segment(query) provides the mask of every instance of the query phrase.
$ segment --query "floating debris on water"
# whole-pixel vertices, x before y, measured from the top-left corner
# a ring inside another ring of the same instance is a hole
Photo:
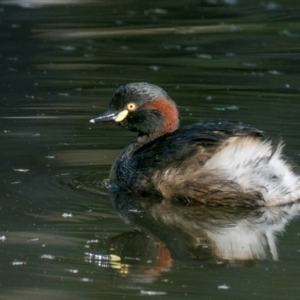
[[[151,14],[162,15],[167,15],[168,13],[169,12],[165,9],[159,8],[156,8],[152,9],[144,10],[144,14],[147,15]]]
[[[272,75],[281,75],[281,73],[279,71],[275,70],[269,70],[268,73]]]
[[[219,285],[218,288],[219,289],[225,289],[223,290],[231,289],[229,288],[231,287],[226,284],[221,284],[223,285]]]
[[[13,261],[12,264],[13,266],[26,265],[27,263],[23,261]]]
[[[232,105],[231,106],[223,107],[216,107],[212,109],[220,111],[231,110],[238,110],[239,108],[238,106]]]
[[[68,272],[76,274],[78,273],[78,270],[76,269],[65,269],[66,272]]]
[[[149,66],[148,68],[153,71],[157,71],[161,68],[160,67],[156,65],[151,65],[153,66]]]
[[[100,241],[97,239],[93,240],[89,240],[85,243],[97,243]]]
[[[30,242],[35,242],[39,240],[39,238],[33,238],[28,241]]]
[[[199,54],[198,53],[197,58],[206,59],[212,59],[212,56],[208,54]]]
[[[231,106],[226,107],[226,109],[231,110],[238,110],[239,108],[239,107],[235,105],[231,105]]]
[[[81,278],[80,281],[87,282],[92,282],[93,280],[89,278]]]
[[[167,293],[168,292],[158,291],[152,291],[142,290],[141,289],[140,294],[145,295],[155,296],[158,295],[166,295]]]
[[[62,217],[66,218],[73,217],[72,214],[73,213],[64,213],[63,212]]]
[[[241,64],[244,66],[249,67],[256,67],[257,65],[257,63],[252,63],[246,62]]]
[[[25,173],[29,171],[29,169],[13,169],[14,171],[19,172],[24,172]]]
[[[55,256],[49,254],[45,254],[40,257],[43,259],[50,259],[51,260],[55,258]]]
[[[74,51],[77,49],[75,47],[71,46],[60,46],[57,48],[59,48],[66,51]]]

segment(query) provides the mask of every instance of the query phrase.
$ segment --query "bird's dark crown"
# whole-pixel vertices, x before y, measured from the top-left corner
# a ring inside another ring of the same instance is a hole
[[[149,101],[160,98],[165,98],[173,102],[164,90],[159,87],[155,85],[144,82],[138,82],[134,83],[130,83],[119,87],[114,93],[112,98],[110,102],[110,107],[116,109],[121,109],[125,107],[127,103],[133,102],[140,106],[144,104]]]

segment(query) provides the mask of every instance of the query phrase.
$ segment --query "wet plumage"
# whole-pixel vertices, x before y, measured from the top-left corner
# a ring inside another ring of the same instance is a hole
[[[133,83],[120,87],[114,94],[110,103],[110,110],[90,121],[94,122],[113,121],[122,127],[138,133],[138,137],[128,146],[121,153],[113,165],[110,174],[110,185],[139,194],[161,196],[176,202],[197,202],[209,205],[253,206],[272,205],[279,205],[295,201],[300,198],[300,180],[298,175],[293,172],[292,168],[285,160],[282,155],[282,143],[274,143],[264,138],[261,131],[248,125],[236,122],[220,120],[198,123],[178,128],[179,122],[178,111],[174,102],[160,87],[146,83]]]

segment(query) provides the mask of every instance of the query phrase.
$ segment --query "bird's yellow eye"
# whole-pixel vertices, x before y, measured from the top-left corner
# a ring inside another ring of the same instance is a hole
[[[136,108],[136,104],[132,102],[128,104],[127,105],[127,109],[130,111],[134,111]]]

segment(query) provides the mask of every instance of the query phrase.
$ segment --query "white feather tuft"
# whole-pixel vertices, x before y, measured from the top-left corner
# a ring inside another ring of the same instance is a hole
[[[283,144],[281,143],[274,147],[269,140],[263,141],[259,139],[250,137],[244,137],[236,139],[205,163],[204,168],[205,170],[217,172],[227,180],[231,180],[239,184],[245,190],[251,190],[260,192],[263,196],[267,206],[276,205],[280,205],[295,201],[300,199],[300,177],[292,171],[291,167],[282,157],[282,152]]]

